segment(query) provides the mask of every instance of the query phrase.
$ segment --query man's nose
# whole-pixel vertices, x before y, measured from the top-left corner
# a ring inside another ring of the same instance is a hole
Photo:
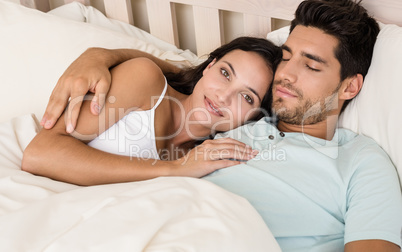
[[[291,60],[287,61],[285,61],[280,63],[275,74],[276,78],[275,79],[288,82],[289,83],[295,83],[297,79],[297,70],[295,65],[293,61]]]

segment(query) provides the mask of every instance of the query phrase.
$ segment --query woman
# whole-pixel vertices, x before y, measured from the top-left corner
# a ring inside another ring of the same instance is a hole
[[[22,169],[32,173],[75,184],[87,185],[144,180],[161,176],[184,176],[201,177],[218,169],[237,164],[242,160],[247,160],[257,155],[251,148],[238,141],[231,139],[208,140],[195,148],[197,140],[204,139],[214,133],[233,129],[258,116],[263,112],[260,108],[269,97],[268,93],[277,61],[281,54],[280,49],[265,39],[241,37],[215,50],[204,63],[192,69],[184,70],[176,74],[167,74],[166,78],[156,64],[145,58],[136,58],[120,64],[111,70],[112,86],[106,98],[106,104],[99,117],[89,113],[89,109],[83,109],[80,114],[76,128],[70,134],[65,128],[65,116],[62,116],[52,129],[40,131],[23,153]],[[84,99],[83,108],[91,106],[89,99]],[[68,106],[74,106],[76,101],[72,100]]]

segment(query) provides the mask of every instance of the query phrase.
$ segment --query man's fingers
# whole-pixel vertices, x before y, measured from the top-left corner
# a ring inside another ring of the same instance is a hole
[[[100,80],[102,81],[99,81],[95,88],[95,94],[92,100],[91,105],[91,113],[95,115],[99,115],[105,104],[106,95],[109,91],[110,87],[110,82],[109,82],[105,80]]]
[[[81,107],[85,96],[83,95],[79,96],[77,96],[71,99],[71,100],[67,109],[67,113],[65,114],[66,132],[68,133],[72,133],[74,130],[76,126]]]
[[[44,114],[40,124],[46,129],[51,129],[55,124],[63,112],[67,104],[68,100],[70,94],[64,94],[60,96],[56,96],[53,92],[50,98]]]

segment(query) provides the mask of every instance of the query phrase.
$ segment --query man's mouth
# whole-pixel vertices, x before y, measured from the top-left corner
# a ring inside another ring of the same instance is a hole
[[[284,87],[277,85],[275,88],[275,92],[277,96],[284,98],[294,98],[298,97],[297,94],[296,94],[288,89]]]
[[[211,113],[217,116],[223,117],[223,114],[217,107],[213,102],[206,97],[205,97],[204,101],[206,105],[207,110]]]

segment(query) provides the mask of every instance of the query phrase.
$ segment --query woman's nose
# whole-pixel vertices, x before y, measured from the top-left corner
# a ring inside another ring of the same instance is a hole
[[[217,90],[216,91],[217,100],[218,100],[220,106],[229,106],[233,97],[234,92],[233,88],[229,87],[223,87]]]

